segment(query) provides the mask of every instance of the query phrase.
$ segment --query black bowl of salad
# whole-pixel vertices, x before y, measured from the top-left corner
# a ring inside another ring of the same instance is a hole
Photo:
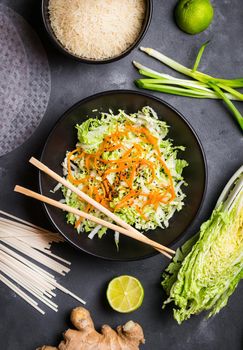
[[[41,156],[41,161],[90,196],[152,239],[164,245],[171,246],[186,232],[198,213],[204,197],[207,180],[207,170],[203,148],[195,132],[183,116],[174,108],[162,100],[144,93],[126,90],[118,90],[96,94],[77,103],[60,118],[48,137]],[[112,231],[69,213],[65,213],[52,207],[45,205],[45,209],[53,225],[72,245],[94,256],[112,260],[125,261],[147,258],[157,253],[153,248]],[[40,193],[107,220],[104,215],[83,201],[69,190],[63,187],[45,174],[39,173]]]

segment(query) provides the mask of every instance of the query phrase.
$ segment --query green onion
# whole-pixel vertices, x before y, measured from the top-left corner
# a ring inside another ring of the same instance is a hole
[[[221,99],[221,97],[220,97],[211,90],[206,83],[191,80],[181,79],[176,78],[167,74],[164,74],[151,69],[135,61],[133,61],[133,65],[138,69],[140,74],[144,76],[152,78],[151,80],[146,83],[153,84],[158,84],[160,79],[160,84],[162,83],[162,79],[164,79],[163,83],[166,84],[171,84],[194,88],[204,90],[211,93],[210,96],[206,94],[204,98],[210,98]],[[237,93],[240,95],[234,96],[231,94],[226,94],[229,99],[232,100],[241,101],[242,99],[242,94],[235,90],[233,91]],[[136,85],[142,84],[138,83],[139,84],[136,83],[141,81],[144,85],[145,84],[145,79],[140,79],[135,81]],[[227,89],[232,89],[229,87],[227,87]],[[161,92],[163,92],[162,89]],[[144,86],[142,87],[145,88]]]
[[[195,72],[197,69],[199,65],[202,55],[203,54],[204,50],[208,44],[209,42],[208,40],[207,42],[203,44],[199,50],[198,54],[195,61],[192,71],[193,72]]]
[[[135,84],[140,88],[151,90],[172,94],[189,97],[202,98],[214,98],[215,100],[215,95],[211,95],[204,92],[198,90],[198,91],[191,89],[176,87],[167,85],[157,84],[149,84],[145,83],[141,80],[137,80],[136,79]]]
[[[196,80],[179,79],[167,74],[161,73],[147,67],[135,61],[133,61],[134,66],[138,69],[140,74],[146,78],[139,79],[135,80],[135,84],[140,88],[171,94],[197,98],[222,99],[228,108],[232,113],[235,119],[238,123],[242,131],[243,129],[243,117],[239,111],[231,101],[243,101],[243,94],[235,89],[243,87],[243,78],[233,79],[226,79],[216,78],[198,71],[197,69],[201,60],[203,52],[208,44],[208,42],[203,44],[198,53],[192,70],[157,51],[153,49],[141,47],[141,50],[152,57],[157,59],[166,65],[180,73],[188,76]]]
[[[178,85],[186,87],[193,89],[205,91],[210,92],[212,91],[208,88],[200,85],[195,84],[191,81],[188,80],[188,81],[181,79],[162,78],[158,79],[138,79],[141,81],[146,84],[165,84]]]
[[[225,84],[218,83],[217,86],[226,91],[229,92],[229,93],[237,98],[237,100],[242,101],[243,101],[243,94],[232,88],[228,86],[223,85]]]
[[[225,93],[223,93],[223,92],[217,85],[213,83],[209,83],[211,86],[218,94],[224,101],[228,107],[232,112],[233,115],[240,126],[243,131],[243,117],[236,107],[234,105],[227,97]]]
[[[153,57],[157,59],[166,65],[181,73],[185,75],[187,75],[195,79],[206,83],[210,80],[216,83],[221,83],[227,86],[238,88],[243,87],[243,78],[227,80],[228,79],[214,78],[198,71],[193,72],[192,70],[186,67],[171,59],[157,51],[151,48],[147,48],[141,47],[140,49],[144,52]]]
[[[136,81],[135,79],[135,84],[137,87],[149,90],[157,91],[170,94],[179,95],[189,97],[201,98],[216,99],[222,99],[222,97],[217,94],[213,91],[209,89],[205,90],[201,90],[203,89],[199,87],[198,88],[192,87],[190,90],[189,85],[188,85],[176,83],[173,81],[165,81],[157,79],[151,79],[152,80],[150,83],[150,79],[137,79]],[[225,94],[228,99],[231,100],[240,100],[229,94]],[[167,86],[169,85],[178,85],[184,87],[184,89],[173,86]]]

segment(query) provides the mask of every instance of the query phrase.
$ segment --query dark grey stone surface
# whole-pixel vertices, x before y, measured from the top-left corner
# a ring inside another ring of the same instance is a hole
[[[179,327],[173,319],[171,309],[161,310],[162,301],[164,296],[160,286],[160,275],[168,263],[165,258],[158,256],[143,261],[124,263],[114,263],[96,259],[65,245],[55,247],[55,251],[72,262],[72,271],[64,278],[58,279],[67,287],[87,300],[87,306],[92,313],[97,327],[105,323],[115,326],[131,318],[141,323],[145,330],[146,345],[141,348],[148,350],[170,349],[175,350],[239,350],[243,349],[243,305],[242,300],[243,284],[241,283],[226,307],[214,318],[207,320],[204,315],[194,317]],[[40,204],[13,193],[14,184],[21,184],[36,190],[38,186],[37,172],[27,163],[30,155],[39,156],[48,133],[61,114],[74,103],[86,96],[106,90],[115,89],[135,89],[132,82],[137,75],[130,62],[133,58],[152,67],[162,68],[164,72],[172,72],[143,54],[136,49],[127,57],[117,62],[106,65],[88,65],[73,61],[62,55],[54,49],[43,29],[40,13],[40,0],[1,0],[1,3],[8,5],[25,17],[38,33],[46,49],[51,67],[52,81],[52,92],[47,112],[41,124],[28,141],[16,150],[0,159],[0,208],[18,215],[35,223],[49,228],[49,223]],[[243,40],[243,11],[242,0],[229,0],[213,1],[215,8],[215,18],[211,27],[205,32],[196,36],[189,36],[178,30],[173,21],[172,12],[176,1],[154,0],[154,13],[150,28],[142,44],[156,48],[186,65],[191,66],[198,48],[206,40],[211,39],[211,44],[206,50],[200,66],[201,70],[218,76],[231,77],[242,76]],[[178,245],[198,230],[200,223],[208,217],[225,182],[243,162],[243,145],[242,134],[223,105],[219,101],[199,100],[156,94],[173,105],[186,116],[197,132],[204,146],[208,162],[209,180],[207,193],[203,207],[197,220]],[[37,346],[45,343],[54,344],[58,341],[62,331],[69,326],[68,316],[70,311],[78,303],[59,292],[57,298],[60,309],[57,314],[48,309],[45,316],[41,316],[5,286],[0,283],[0,350],[33,350]],[[112,311],[108,306],[105,297],[105,289],[108,281],[116,275],[130,274],[139,278],[145,287],[145,298],[142,307],[131,315],[121,315]]]

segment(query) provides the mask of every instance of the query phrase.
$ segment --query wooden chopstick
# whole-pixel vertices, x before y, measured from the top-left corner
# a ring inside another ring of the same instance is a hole
[[[160,244],[151,240],[143,235],[138,235],[122,227],[116,225],[80,210],[72,207],[50,198],[25,188],[21,186],[16,185],[13,191],[20,193],[24,195],[38,200],[63,210],[67,211],[84,218],[92,221],[98,224],[109,228],[115,231],[117,231],[129,237],[154,247],[159,248]],[[171,258],[171,255],[163,251],[161,252],[167,256],[167,257]]]
[[[30,158],[29,162],[40,170],[44,172],[55,180],[71,190],[71,191],[75,193],[84,200],[103,213],[114,221],[121,226],[126,229],[130,232],[132,232],[137,235],[144,237],[151,242],[153,242],[152,246],[161,252],[164,251],[175,254],[175,251],[171,249],[148,238],[140,232],[130,225],[123,220],[108,209],[103,206],[92,198],[62,177],[56,173],[34,157]]]

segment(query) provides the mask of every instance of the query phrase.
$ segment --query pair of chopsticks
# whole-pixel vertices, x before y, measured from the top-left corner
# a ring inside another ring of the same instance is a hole
[[[53,171],[41,162],[33,157],[29,161],[30,163],[75,193],[82,199],[90,204],[118,224],[118,225],[109,222],[77,209],[50,198],[37,193],[21,186],[16,185],[13,191],[20,193],[24,195],[38,200],[45,203],[53,206],[72,213],[79,216],[92,221],[98,224],[119,232],[129,237],[149,245],[151,246],[167,257],[171,259],[172,255],[170,254],[175,254],[175,251],[150,239],[134,228],[119,217],[83,192],[66,180]]]

